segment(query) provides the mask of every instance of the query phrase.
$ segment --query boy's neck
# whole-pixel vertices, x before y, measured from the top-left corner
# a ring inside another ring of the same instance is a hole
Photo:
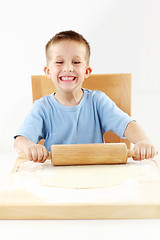
[[[74,92],[65,92],[67,93],[57,91],[55,94],[55,97],[58,102],[65,106],[71,106],[69,107],[75,106],[79,104],[83,96],[83,91],[81,88],[79,91],[72,93]]]

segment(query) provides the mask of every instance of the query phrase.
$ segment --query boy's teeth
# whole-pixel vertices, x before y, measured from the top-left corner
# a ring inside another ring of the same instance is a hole
[[[60,77],[61,80],[66,81],[70,81],[74,80],[75,77]]]

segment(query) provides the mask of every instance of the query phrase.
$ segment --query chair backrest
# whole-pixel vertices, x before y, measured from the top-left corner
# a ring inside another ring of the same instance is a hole
[[[126,73],[124,74],[94,74],[90,75],[87,79],[86,78],[83,84],[83,88],[89,89],[92,90],[98,90],[102,91],[106,94],[115,102],[117,106],[129,115],[131,116],[131,106],[132,78],[132,74]],[[38,99],[46,95],[48,95],[56,91],[55,87],[51,79],[50,79],[43,75],[33,75],[35,76],[31,76],[32,84],[32,90],[33,102]],[[122,139],[118,136],[115,134],[111,132],[107,132],[104,136],[105,142],[113,142],[117,143],[124,142],[126,143],[128,148],[130,147],[130,142],[126,139]]]

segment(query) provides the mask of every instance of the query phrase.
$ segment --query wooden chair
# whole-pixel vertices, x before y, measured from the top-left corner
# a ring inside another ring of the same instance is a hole
[[[131,87],[132,75],[127,73],[125,74],[94,74],[90,75],[90,77],[84,80],[83,87],[84,88],[92,90],[98,90],[102,91],[106,94],[115,102],[118,107],[131,116]],[[32,83],[32,90],[33,102],[43,96],[48,95],[55,91],[55,87],[51,79],[50,79],[43,75],[35,75],[31,77]],[[119,143],[124,142],[126,143],[128,148],[130,148],[130,142],[126,139],[122,139],[118,136],[112,132],[108,132],[104,134],[105,143],[106,142]]]

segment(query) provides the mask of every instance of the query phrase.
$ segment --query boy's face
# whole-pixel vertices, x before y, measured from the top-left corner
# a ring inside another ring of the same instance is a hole
[[[73,92],[73,91],[81,89],[82,84],[85,78],[89,76],[92,70],[87,64],[86,48],[84,44],[78,42],[73,40],[63,40],[61,41],[56,43],[52,45],[50,50],[51,52],[52,58],[44,69],[45,72],[47,77],[51,78],[57,90],[67,92]]]

